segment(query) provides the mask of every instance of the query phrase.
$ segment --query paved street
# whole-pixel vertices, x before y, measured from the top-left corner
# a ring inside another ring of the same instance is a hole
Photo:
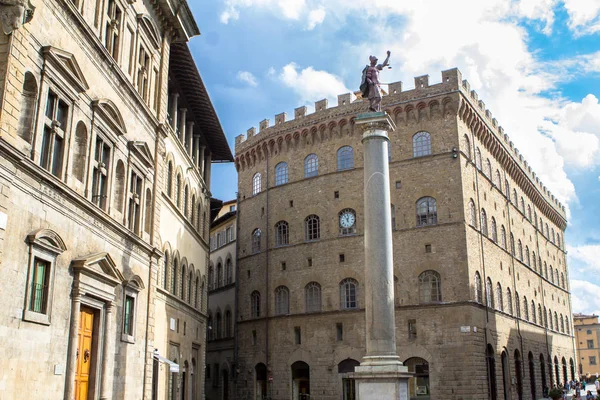
[[[585,395],[586,395],[588,390],[592,391],[591,392],[594,396],[598,393],[596,393],[595,385],[593,384],[587,384],[586,389],[581,391],[581,399],[585,399]],[[575,390],[571,390],[567,397],[568,400],[574,399]],[[547,398],[542,398],[544,399],[539,399],[542,400],[550,400]]]

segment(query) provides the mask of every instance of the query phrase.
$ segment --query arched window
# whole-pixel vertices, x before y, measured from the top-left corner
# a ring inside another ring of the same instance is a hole
[[[548,328],[548,316],[546,307],[544,305],[543,310],[543,323],[546,328]]]
[[[489,371],[490,381],[489,388],[490,400],[497,400],[498,397],[497,392],[497,386],[495,364],[495,355],[494,350],[491,344],[488,344],[486,353],[487,369]]]
[[[275,247],[287,245],[289,244],[289,224],[285,221],[280,221],[275,224]]]
[[[545,237],[548,238],[549,238],[549,227],[547,223],[545,225]]]
[[[500,283],[498,281],[496,289],[496,306],[499,311],[504,311],[503,296],[503,291]]]
[[[318,159],[317,155],[313,153],[314,154],[310,154],[305,158],[304,163],[304,177],[307,178],[313,177],[318,175],[318,168],[319,166]]]
[[[493,178],[492,173],[492,168],[490,158],[486,159],[486,166],[485,173],[487,177],[491,180]]]
[[[213,289],[215,287],[214,280],[214,269],[213,265],[210,265],[208,269],[208,289],[209,291]]]
[[[260,173],[256,173],[253,177],[252,195],[256,195],[259,194],[262,190],[262,178]]]
[[[564,288],[565,288],[565,284],[564,275],[562,271],[561,274],[561,287]]]
[[[506,231],[504,225],[502,225],[501,228],[501,247],[506,250],[507,246],[506,239]]]
[[[554,323],[556,331],[560,330],[559,329],[558,320],[558,316],[557,312],[554,312]]]
[[[253,318],[257,318],[261,316],[261,297],[259,292],[257,291],[253,291],[251,295],[251,317]]]
[[[209,341],[214,340],[214,329],[212,329],[214,326],[213,322],[212,313],[211,311],[208,312],[207,325],[209,328],[207,331],[207,340]]]
[[[499,191],[502,192],[502,186],[501,175],[499,170],[496,170],[495,179],[494,183],[495,183],[498,188]]]
[[[516,189],[513,189],[513,200],[515,207],[519,208],[518,207],[518,195]]]
[[[511,254],[514,256],[516,255],[515,247],[515,243],[513,234],[511,232],[510,237]]]
[[[560,249],[561,247],[561,243],[560,234],[557,233],[556,238],[556,244]]]
[[[515,295],[515,303],[514,301],[515,307],[516,315],[518,318],[522,318],[521,317],[520,300],[518,292],[516,292]]]
[[[536,312],[536,308],[534,300],[531,300],[531,319],[534,324],[537,324]]]
[[[226,310],[225,313],[225,319],[224,334],[226,338],[233,337],[232,330],[232,314],[230,310]]]
[[[512,299],[512,294],[510,288],[507,287],[506,292],[506,312],[511,315],[513,314]]]
[[[549,275],[548,273],[548,269],[547,264],[544,260],[544,275],[546,278],[547,280]]]
[[[469,202],[469,217],[470,225],[474,227],[477,227],[477,218],[474,201],[471,199]]]
[[[171,199],[173,196],[173,165],[172,161],[168,161],[167,178],[167,194]]]
[[[287,287],[283,286],[280,286],[275,289],[275,315],[285,315],[289,314],[289,291]]]
[[[471,159],[472,155],[471,154],[471,148],[470,141],[467,135],[465,133],[464,138],[464,145],[465,149],[464,151],[468,158],[469,159]]]
[[[437,204],[435,199],[431,197],[423,197],[417,201],[416,205],[416,209],[417,227],[437,224]]]
[[[182,203],[182,197],[181,199],[182,193],[182,189],[181,191],[182,183],[182,178],[180,174],[177,174],[176,179],[175,193],[176,201],[176,206],[181,209]]]
[[[195,287],[194,306],[196,309],[201,309],[200,298],[201,300],[202,293],[199,282],[199,277],[196,277],[195,283]]]
[[[528,246],[526,246],[525,249],[525,260],[524,260],[527,266],[530,266],[530,254]]]
[[[428,270],[419,275],[419,298],[421,303],[425,303],[438,302],[442,301],[441,290],[441,281],[440,276],[436,271]]]
[[[193,226],[195,226],[196,222],[196,216],[197,218],[196,211],[196,198],[195,194],[193,194],[191,199],[190,208],[190,221]]]
[[[532,252],[533,269],[537,272],[537,261],[535,252]]]
[[[551,239],[554,244],[555,242],[555,232],[553,227],[551,230]]]
[[[554,326],[553,322],[552,313],[551,309],[549,309],[549,315],[548,313],[549,319],[549,328],[550,330],[554,330]]]
[[[496,221],[494,217],[492,217],[491,220],[491,236],[492,240],[496,243],[498,242],[497,230],[497,226]]]
[[[523,299],[523,304],[522,302],[523,307],[524,317],[526,321],[529,321],[529,306],[526,295]]]
[[[532,216],[531,207],[529,204],[527,207],[527,216],[529,221],[532,221]]]
[[[150,234],[152,222],[152,210],[153,212],[152,203],[152,196],[151,189],[147,187],[145,198],[145,204],[144,227],[144,231],[149,234]]]
[[[521,240],[519,238],[518,243],[518,256],[520,261],[522,261],[524,260],[523,253],[523,249]]]
[[[345,310],[348,309],[354,309],[358,308],[358,282],[352,278],[348,278],[343,280],[340,284],[340,299],[341,309]]]
[[[475,161],[477,169],[481,170],[482,168],[482,164],[481,153],[478,147],[477,147],[475,151]]]
[[[168,286],[169,280],[168,282],[169,262],[169,254],[166,250],[165,253],[164,260],[163,279],[163,289],[168,290]]]
[[[276,186],[288,183],[288,164],[285,162],[281,162],[276,165],[275,170],[275,184]]]
[[[216,315],[215,339],[219,339],[223,337],[222,334],[222,317],[220,312],[217,312]]]
[[[115,195],[114,197],[115,207],[119,212],[123,213],[124,207],[125,192],[126,188],[125,183],[125,168],[123,162],[118,159],[115,174]]]
[[[554,271],[551,265],[550,266],[550,280],[553,284],[554,282]]]
[[[525,206],[524,199],[521,195],[521,210],[524,216],[525,214],[526,216],[525,211]]]
[[[350,169],[354,168],[354,152],[352,146],[342,146],[337,152],[337,169],[338,171]]]
[[[233,283],[233,270],[232,261],[229,257],[226,261],[225,275],[226,273],[225,282],[226,284],[230,284]]]
[[[482,284],[481,277],[478,271],[475,274],[475,301],[479,303],[483,302],[482,301]]]
[[[338,214],[339,230],[340,235],[350,235],[356,233],[356,212],[352,209],[349,208],[341,210]]]
[[[510,202],[510,185],[507,179],[505,179],[505,196]]]
[[[419,157],[429,155],[432,153],[431,142],[431,138],[428,132],[423,131],[416,133],[413,137],[413,157]]]
[[[514,364],[516,375],[516,383],[517,399],[523,399],[523,375],[522,377],[523,370],[521,356],[519,351],[515,349],[514,354]]]
[[[223,284],[223,269],[222,264],[219,259],[219,262],[217,263],[216,276],[216,282],[217,280],[216,287],[218,288],[222,286]]]
[[[494,308],[493,288],[491,279],[488,276],[486,283],[486,302],[487,307],[492,308]]]
[[[488,236],[487,220],[487,216],[485,211],[483,208],[481,211],[481,233],[486,236]]]
[[[171,293],[175,295],[177,294],[177,278],[179,271],[179,261],[177,257],[174,257],[174,259],[172,265],[170,280],[171,280]]]
[[[305,220],[305,241],[311,241],[320,239],[320,220],[318,216],[313,214],[308,216]]]
[[[311,282],[305,286],[306,312],[321,312],[321,286],[316,282]]]
[[[178,286],[179,293],[179,297],[183,300],[185,300],[185,283],[187,275],[186,274],[186,265],[182,263],[181,270],[181,274],[179,277],[179,288]]]
[[[252,253],[256,253],[260,252],[261,248],[261,230],[257,228],[253,231],[252,236]]]
[[[538,311],[537,315],[538,319],[538,323],[539,325],[543,325],[544,321],[543,320],[544,317],[543,316],[541,304],[538,303]]]
[[[535,380],[536,378],[534,359],[533,353],[529,352],[528,359],[530,382],[531,398],[533,399],[537,399],[536,382]]]
[[[18,135],[27,142],[31,144],[33,136],[33,125],[38,93],[38,84],[33,74],[29,71],[25,73],[23,84],[20,104],[21,106],[20,115],[18,125]]]
[[[187,218],[188,218],[189,205],[189,188],[186,184],[184,190],[183,205],[183,209],[184,217]]]

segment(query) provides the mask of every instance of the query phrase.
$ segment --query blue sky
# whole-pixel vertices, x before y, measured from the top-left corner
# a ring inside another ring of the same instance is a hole
[[[292,116],[294,108],[305,104],[311,109],[315,101],[328,97],[332,105],[337,104],[337,95],[356,90],[368,55],[375,54],[382,58],[388,49],[392,51],[392,70],[386,70],[382,80],[387,82],[402,81],[407,89],[413,88],[413,77],[430,74],[430,83],[440,82],[442,70],[458,67],[549,189],[568,207],[569,225],[566,236],[574,312],[600,313],[600,156],[600,0],[454,0],[422,0],[415,2],[391,0],[194,0],[188,0],[203,34],[189,43],[233,150],[235,137],[266,118],[273,120],[276,113],[285,112]],[[224,200],[234,199],[238,179],[233,164],[213,166],[213,195]]]

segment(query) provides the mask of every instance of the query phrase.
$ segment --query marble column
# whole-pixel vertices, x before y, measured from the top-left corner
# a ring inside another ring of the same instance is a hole
[[[388,153],[389,131],[395,130],[395,124],[386,112],[375,113],[359,114],[355,121],[355,126],[362,134],[362,141],[364,149],[364,227],[365,276],[366,354],[360,366],[356,367],[353,376],[357,384],[357,400],[408,400],[408,370],[399,359],[396,348],[395,329],[392,228]]]
[[[171,94],[171,105],[170,114],[171,120],[170,122],[171,126],[175,132],[177,131],[178,117],[178,103],[179,93],[175,93]]]
[[[104,341],[102,359],[101,395],[100,400],[112,400],[112,378],[114,371],[112,367],[112,361],[114,357],[114,349],[113,338],[115,334],[113,331],[113,309],[114,307],[112,302],[106,303],[105,316]]]
[[[200,147],[200,135],[195,134],[193,140],[194,145],[193,150],[193,156],[194,164],[196,168],[199,168]]]
[[[189,121],[187,124],[186,133],[186,149],[191,158],[194,154],[193,147],[194,124],[194,122],[193,121]]]
[[[199,162],[200,174],[203,180],[204,180],[205,162],[205,146],[200,146],[199,157]]]
[[[178,126],[178,130],[177,134],[180,141],[184,146],[185,148],[186,130],[187,108],[182,108],[179,110],[180,114],[180,120]]]
[[[204,178],[207,190],[208,189],[210,189],[211,172],[212,166],[212,156],[209,150],[207,157],[206,155],[205,161],[206,165],[204,171]]]
[[[69,333],[69,348],[66,372],[65,393],[64,400],[73,400],[75,397],[75,378],[77,367],[78,353],[78,333],[81,316],[80,312],[81,304],[81,296],[78,290],[74,288],[72,294],[71,317],[71,323]]]

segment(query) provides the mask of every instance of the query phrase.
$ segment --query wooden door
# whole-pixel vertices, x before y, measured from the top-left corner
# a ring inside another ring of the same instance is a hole
[[[80,325],[78,331],[77,364],[75,379],[75,400],[88,400],[89,383],[90,379],[90,373],[92,362],[92,346],[94,323],[94,314],[92,310],[82,307],[80,313]]]

